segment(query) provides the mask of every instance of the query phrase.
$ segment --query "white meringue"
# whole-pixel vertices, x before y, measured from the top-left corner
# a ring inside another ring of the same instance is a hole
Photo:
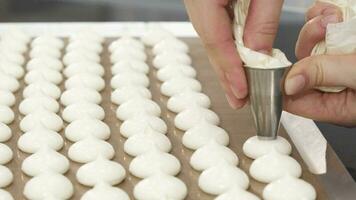
[[[200,82],[195,79],[186,77],[175,77],[177,78],[173,78],[165,82],[161,85],[161,93],[166,96],[168,96],[170,97],[186,91],[191,91],[200,92],[202,89]]]
[[[3,200],[14,200],[14,199],[10,193],[5,190],[1,189],[0,190],[0,199]]]
[[[24,70],[22,66],[18,65],[8,61],[2,60],[0,62],[0,73],[5,73],[3,74],[9,75],[17,79],[20,79],[24,74]]]
[[[164,29],[159,27],[152,27],[141,37],[141,41],[146,45],[149,46],[153,46],[157,44],[164,39],[169,38],[175,37],[171,33]]]
[[[8,106],[10,107],[14,105],[16,101],[16,99],[13,93],[8,90],[6,90],[0,89],[0,97],[1,95],[0,101],[0,105]]]
[[[37,68],[39,69],[34,69],[29,71],[25,76],[25,83],[28,84],[34,83],[40,81],[44,81],[50,82],[57,85],[61,83],[63,79],[62,74],[59,72],[53,69],[47,68]]]
[[[30,71],[30,70],[37,69],[47,68],[52,69],[58,71],[62,70],[63,69],[63,65],[61,61],[59,59],[48,57],[41,57],[37,58],[30,59],[26,66],[26,69]]]
[[[52,112],[44,110],[40,110],[35,112],[34,112],[27,115],[21,120],[20,125],[20,129],[24,132],[42,128],[49,129],[54,131],[58,131],[62,129],[63,125],[63,121],[61,117],[60,117],[56,114]]]
[[[170,38],[166,38],[157,43],[153,48],[153,53],[156,55],[163,53],[167,51],[172,52],[170,51],[175,51],[179,52],[186,53],[189,51],[189,48],[187,44],[186,44],[182,41],[178,39],[173,37],[168,37]]]
[[[104,79],[99,76],[87,73],[80,73],[82,74],[78,74],[71,77],[65,81],[65,88],[68,89],[74,88],[77,87],[85,87],[99,91],[103,90],[105,86],[105,82]]]
[[[123,60],[135,60],[142,61],[142,62],[146,61],[147,57],[144,51],[138,49],[133,47],[127,46],[117,46],[113,52],[111,54],[110,59],[112,63],[116,63]]]
[[[79,31],[78,31],[73,34],[71,34],[69,39],[71,44],[71,42],[79,41],[92,43],[96,43],[100,44],[101,43],[106,39],[98,33],[91,29],[83,29]]]
[[[0,142],[5,142],[9,140],[12,136],[12,132],[8,125],[4,124],[5,123],[0,122]]]
[[[102,100],[101,94],[97,91],[96,90],[84,87],[75,87],[64,91],[61,96],[60,100],[62,104],[66,106],[77,103],[84,102],[92,103],[96,104],[100,104]]]
[[[103,66],[97,63],[88,61],[79,61],[81,62],[76,62],[69,65],[64,69],[64,73],[66,77],[70,77],[76,75],[76,74],[87,73],[100,76],[103,76],[105,72]]]
[[[3,124],[8,124],[12,123],[15,117],[15,115],[11,108],[7,107],[9,106],[0,105],[0,122],[5,123]]]
[[[173,78],[181,76],[182,77],[186,77],[195,78],[196,76],[196,72],[194,68],[188,65],[177,64],[173,63],[174,64],[170,64],[163,68],[159,69],[157,73],[157,77],[160,81],[164,82],[169,80]]]
[[[59,104],[57,101],[50,97],[44,96],[35,96],[33,97],[25,98],[19,105],[19,112],[24,115],[26,115],[35,112],[39,110],[46,110],[57,113],[59,110]]]
[[[246,156],[253,159],[256,159],[273,151],[274,150],[282,154],[289,155],[293,149],[287,140],[280,136],[276,137],[278,138],[274,140],[262,140],[257,137],[258,136],[255,136],[251,137],[247,140],[246,141],[243,146],[243,151]]]
[[[3,165],[4,165],[10,162],[13,158],[13,153],[11,149],[6,145],[2,143],[0,143],[0,166]]]
[[[15,92],[19,89],[20,85],[17,79],[9,75],[7,75],[4,73],[0,72],[0,89],[3,90],[9,91],[11,92]]]
[[[31,36],[27,34],[27,33],[20,29],[16,28],[8,28],[10,29],[6,29],[6,31],[2,31],[0,36],[3,40],[6,39],[14,39],[18,41],[26,44],[31,38]]]
[[[35,47],[44,45],[53,48],[59,49],[63,48],[64,44],[63,40],[60,39],[60,38],[50,35],[43,35],[36,37],[31,43],[31,47]]]
[[[61,135],[60,135],[56,132],[46,129],[34,129],[36,130],[29,131],[20,136],[17,143],[18,148],[22,151],[28,153],[34,153],[44,148],[47,148],[52,149],[57,151],[61,149],[63,147],[64,141]]]
[[[94,137],[103,140],[107,140],[110,136],[110,130],[109,126],[105,123],[97,119],[79,119],[72,122],[66,127],[65,132],[65,137],[69,140],[73,142],[77,142],[84,139],[88,137]]]
[[[62,115],[63,119],[68,122],[72,122],[75,120],[87,118],[92,118],[96,119],[103,120],[105,116],[105,112],[103,108],[100,106],[96,104],[92,103],[81,102],[79,103],[75,103],[68,106],[63,110]]]
[[[137,115],[141,114],[145,114],[155,116],[160,116],[161,112],[159,105],[155,102],[149,99],[137,98],[128,101],[120,105],[117,110],[116,113],[117,118],[123,121],[123,120],[127,120]]]
[[[87,50],[81,49],[82,50],[71,51],[66,53],[63,58],[63,63],[67,66],[74,63],[85,61],[100,63],[100,56],[93,52]]]
[[[211,104],[210,98],[206,95],[203,93],[191,91],[188,90],[175,95],[169,98],[167,102],[167,108],[171,111],[177,113],[181,112],[186,109],[191,107],[196,106],[207,108],[209,108]]]
[[[6,187],[12,183],[13,181],[13,177],[14,179],[12,172],[7,167],[0,165],[0,188],[2,188]]]
[[[25,62],[25,59],[23,55],[19,53],[11,51],[9,51],[6,49],[2,47],[0,47],[0,60],[6,61],[7,62],[11,62],[17,65],[18,65],[22,66]]]
[[[0,48],[5,49],[10,52],[16,53],[18,54],[22,54],[27,50],[27,46],[26,43],[19,41],[18,41],[15,39],[5,38],[7,39],[2,38],[0,42]]]
[[[153,66],[157,69],[163,68],[170,64],[174,63],[178,64],[191,65],[192,63],[192,61],[190,57],[186,53],[176,52],[163,52],[155,57],[153,60]]]
[[[92,42],[88,42],[81,40],[77,40],[69,42],[66,48],[66,50],[67,52],[81,50],[83,49],[89,51],[93,52],[97,54],[100,54],[102,52],[103,48],[101,44],[100,43]]]
[[[149,71],[149,67],[145,62],[137,60],[128,60],[124,59],[126,60],[121,60],[117,62],[112,66],[111,70],[113,75],[120,74],[118,73],[132,72],[136,72],[141,73],[148,74]]]
[[[160,118],[156,116],[152,116],[145,114],[140,114],[142,115],[137,115],[123,122],[120,127],[120,134],[127,138],[132,136],[143,132],[147,129],[151,129],[160,133],[165,134],[167,133],[167,126],[165,122]]]
[[[204,122],[209,123],[213,125],[218,125],[220,122],[218,115],[214,112],[206,108],[198,107],[193,107],[186,109],[175,116],[174,123],[176,127],[182,130],[186,131],[193,127],[197,124]]]
[[[250,200],[261,200],[261,199],[252,193],[249,192],[245,190],[240,188],[241,187],[234,187],[227,192],[222,194],[215,198],[215,200]]]
[[[130,199],[127,193],[123,190],[117,187],[112,187],[111,185],[104,183],[98,183],[100,184],[96,184],[93,189],[88,190],[81,198],[81,200],[96,200],[100,199],[111,200],[130,200]]]
[[[111,101],[116,104],[119,105],[120,105],[128,101],[136,98],[140,98],[151,99],[152,97],[151,92],[145,87],[139,86],[130,85],[120,88],[116,89],[112,92],[111,97]]]
[[[124,73],[120,73],[115,75],[111,80],[111,87],[114,89],[121,88],[125,86],[131,85],[147,87],[149,86],[149,80],[147,76],[143,74],[137,72],[131,73],[133,72],[126,72]]]
[[[51,47],[52,46],[41,44],[43,45],[37,45],[32,48],[29,54],[30,58],[48,57],[50,57],[58,59],[61,57],[61,51],[59,49]]]
[[[61,93],[61,91],[58,86],[52,83],[45,81],[39,81],[30,84],[24,88],[23,93],[23,97],[26,98],[32,97],[35,96],[47,96],[52,98],[57,99],[60,97]]]
[[[116,48],[123,46],[130,46],[140,50],[144,50],[144,44],[140,41],[136,39],[129,36],[124,36],[116,40],[109,45],[109,51],[111,52],[115,51]]]

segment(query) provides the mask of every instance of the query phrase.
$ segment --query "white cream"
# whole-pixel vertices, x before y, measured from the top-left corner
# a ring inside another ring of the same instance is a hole
[[[133,47],[140,50],[144,50],[144,44],[140,41],[132,37],[128,36],[123,36],[113,42],[109,45],[109,51],[112,52],[116,50],[114,49],[124,46],[124,47],[128,46]]]
[[[96,90],[84,87],[75,87],[64,91],[61,96],[60,100],[63,105],[66,106],[73,104],[84,102],[98,104],[100,104],[102,100],[101,94],[97,91]]]
[[[57,132],[42,128],[44,129],[35,129],[31,131],[26,132],[22,135],[19,138],[17,144],[18,148],[22,151],[28,153],[34,153],[44,148],[47,148],[52,149],[57,151],[61,149],[63,146],[64,142],[62,136],[57,133]]]
[[[5,73],[3,74],[9,75],[17,79],[20,79],[24,74],[24,70],[22,66],[15,64],[11,62],[5,60],[1,60],[0,63],[0,73]]]
[[[269,184],[264,188],[263,193],[263,199],[268,200],[301,200],[299,199],[308,200],[315,200],[317,195],[315,190],[312,185],[311,185],[303,180],[290,176],[285,176]]]
[[[66,48],[66,50],[67,52],[81,50],[85,50],[93,52],[97,54],[100,54],[102,52],[103,48],[101,44],[96,42],[88,42],[81,40],[77,40],[69,42]]]
[[[58,71],[53,69],[47,68],[43,68],[39,69],[34,69],[29,71],[25,76],[25,83],[28,84],[34,83],[40,81],[47,81],[57,85],[61,83],[63,79],[62,74]]]
[[[18,41],[14,39],[7,38],[7,39],[2,38],[0,42],[0,48],[6,49],[8,51],[20,54],[22,54],[27,50],[27,46],[26,43]]]
[[[25,59],[23,55],[19,53],[11,51],[9,51],[5,48],[4,47],[0,47],[0,60],[4,60],[10,62],[11,62],[17,65],[21,65],[21,66],[25,63]]]
[[[100,44],[104,42],[105,38],[101,35],[93,30],[89,28],[85,28],[85,29],[80,30],[76,32],[73,34],[71,34],[69,39],[70,43],[76,41],[86,42],[91,43],[96,43]]]
[[[1,189],[0,190],[0,199],[3,200],[14,200],[14,199],[10,193],[5,190]]]
[[[111,97],[111,101],[116,104],[119,105],[120,105],[128,101],[136,98],[140,98],[151,99],[152,97],[151,93],[146,87],[138,86],[133,86],[128,85],[121,88],[116,89],[112,92]]]
[[[178,39],[173,37],[169,37],[169,38],[164,39],[157,43],[153,48],[153,53],[156,55],[169,51],[168,52],[174,51],[184,53],[188,53],[189,49],[188,45],[182,41]]]
[[[63,121],[61,117],[60,117],[56,114],[52,112],[44,110],[38,110],[38,111],[31,113],[27,115],[21,120],[20,125],[20,129],[24,132],[30,131],[32,130],[39,129],[43,128],[55,131],[57,131],[57,132],[61,130],[63,126]]]
[[[162,84],[160,89],[162,94],[170,97],[181,93],[187,91],[191,91],[200,92],[202,89],[200,82],[195,79],[186,77],[175,77],[177,78],[173,78],[167,81]]]
[[[103,108],[102,107],[98,105],[93,103],[79,102],[80,103],[75,103],[68,106],[63,110],[62,115],[63,119],[68,122],[72,122],[79,119],[90,118],[96,119],[103,120],[105,116],[105,112]]]
[[[98,63],[100,63],[100,56],[93,52],[87,50],[81,49],[82,50],[71,51],[66,53],[63,57],[63,63],[67,66],[78,62],[87,61]]]
[[[7,106],[1,105],[0,106],[0,122],[5,123],[3,124],[8,124],[12,123],[15,117],[15,115],[11,108]]]
[[[94,137],[103,140],[107,140],[110,136],[110,130],[109,126],[105,123],[97,119],[79,119],[74,121],[69,124],[68,125],[65,130],[65,137],[68,139],[73,142],[77,142],[86,138],[90,137]]]
[[[144,74],[142,74],[137,72],[131,73],[133,72],[127,72],[125,73],[120,73],[115,75],[111,80],[111,87],[114,89],[121,88],[125,86],[133,85],[137,86],[148,87],[149,85],[149,81],[148,77]]]
[[[127,120],[133,117],[141,114],[145,114],[155,116],[160,116],[161,112],[159,105],[155,102],[149,99],[137,98],[128,101],[120,105],[117,110],[116,113],[117,118],[121,120]]]
[[[293,176],[297,178],[301,176],[302,172],[301,166],[299,164],[295,159],[287,155],[284,155],[274,151],[272,152],[260,157],[253,161],[250,167],[249,172],[252,177],[258,181],[265,183],[269,183],[276,180],[281,178],[287,175]]]
[[[29,54],[30,58],[48,57],[57,58],[55,59],[60,59],[61,55],[61,53],[60,49],[54,48],[48,45],[38,45],[34,47],[33,47],[30,52]]]
[[[194,68],[188,65],[184,65],[178,64],[172,63],[174,64],[170,64],[163,68],[159,69],[157,73],[157,77],[160,81],[164,82],[169,80],[173,78],[180,77],[184,77],[195,78],[196,76],[196,72]]]
[[[33,48],[37,46],[41,46],[43,45],[48,46],[52,48],[60,49],[63,48],[64,44],[63,40],[60,39],[60,38],[50,35],[42,35],[35,38],[34,39],[31,43],[31,47]]]
[[[105,183],[98,183],[100,184],[96,184],[93,189],[88,190],[81,198],[81,200],[96,200],[100,199],[111,200],[130,200],[130,199],[127,193],[123,190],[117,187],[112,187],[112,186]]]
[[[164,39],[170,38],[174,37],[173,34],[164,29],[160,27],[150,27],[147,31],[141,38],[141,40],[145,45],[150,46],[154,46]]]
[[[13,175],[11,171],[6,167],[2,165],[0,165],[0,188],[2,188],[6,187],[12,183],[13,181]]]
[[[86,186],[94,186],[97,184],[102,183],[106,183],[110,185],[116,185],[123,181],[126,175],[125,169],[118,163],[101,157],[99,156],[97,159],[91,162],[85,164],[80,167],[77,172],[76,175],[77,180],[82,184]]]
[[[136,184],[133,191],[135,199],[140,200],[165,199],[184,200],[187,195],[187,188],[184,182],[177,178],[176,177],[160,173],[159,173],[142,180]]]
[[[0,122],[0,142],[5,142],[9,140],[12,136],[12,132],[8,125],[4,124],[5,123]]]
[[[0,89],[3,90],[9,91],[11,92],[15,92],[19,89],[20,85],[17,79],[13,77],[2,72],[0,72]]]
[[[82,61],[78,62],[75,62],[69,65],[65,68],[63,72],[66,77],[71,77],[75,75],[83,73],[87,73],[100,76],[104,76],[105,71],[103,66],[95,62],[87,61]]]
[[[282,154],[289,155],[293,149],[287,140],[280,136],[276,137],[278,138],[274,140],[261,140],[256,136],[252,136],[254,137],[251,137],[247,140],[246,141],[243,146],[243,151],[246,156],[253,159],[256,159],[273,151],[273,150],[278,152]]]
[[[6,145],[2,143],[0,143],[0,165],[4,165],[11,161],[13,158],[13,153],[11,149]]]
[[[170,64],[174,63],[187,65],[191,65],[192,63],[192,61],[190,57],[186,53],[176,52],[163,52],[155,57],[153,60],[153,64],[156,69],[164,68],[165,67]]]
[[[117,46],[115,50],[111,53],[110,59],[112,63],[116,63],[123,60],[136,60],[144,62],[146,61],[147,57],[144,51],[133,47],[127,46]]]
[[[241,187],[234,187],[228,191],[227,192],[222,194],[215,198],[215,200],[260,200],[260,198],[255,195],[254,194],[249,192],[245,190],[240,188]]]
[[[141,114],[133,117],[123,122],[120,127],[120,134],[127,138],[132,136],[143,132],[147,129],[151,129],[160,133],[165,134],[167,133],[167,126],[165,122],[160,118],[156,116],[152,116],[145,114]]]
[[[198,107],[194,107],[188,108],[176,115],[174,122],[175,126],[180,129],[186,131],[192,128],[196,125],[200,123],[205,122],[214,125],[218,125],[220,122],[218,115],[214,112],[206,108]]]
[[[131,72],[136,72],[141,73],[148,74],[149,70],[149,67],[145,62],[137,60],[129,59],[124,59],[126,60],[121,60],[115,63],[111,68],[112,74],[115,75],[120,73]]]
[[[104,89],[105,85],[105,83],[104,79],[99,76],[88,73],[80,73],[82,74],[78,74],[71,77],[65,81],[65,88],[68,89],[79,87],[84,87],[96,90],[96,91],[100,91]]]
[[[6,90],[0,89],[0,97],[1,95],[0,101],[0,105],[8,106],[10,107],[14,105],[16,101],[16,99],[13,93],[8,90]]]
[[[177,113],[182,112],[182,111],[191,107],[197,106],[207,108],[209,108],[211,104],[210,98],[206,95],[203,93],[191,91],[188,90],[170,97],[167,102],[167,108],[171,111]]]
[[[0,38],[5,39],[14,39],[18,41],[26,44],[27,43],[31,40],[31,36],[27,34],[27,33],[20,29],[16,28],[8,28],[10,29],[6,29],[6,31],[2,31],[0,34]]]
[[[59,110],[59,103],[54,99],[50,97],[42,96],[36,96],[38,97],[33,97],[25,98],[19,105],[19,112],[24,115],[30,114],[31,113],[36,112],[39,110],[46,110],[48,111],[57,113]]]
[[[52,69],[58,71],[62,70],[63,69],[63,65],[61,61],[59,59],[48,57],[41,57],[37,58],[30,59],[26,66],[26,69],[30,71],[30,70],[37,69],[47,68]]]
[[[26,98],[32,97],[35,96],[48,96],[52,98],[57,99],[60,97],[61,93],[61,91],[58,86],[52,83],[45,81],[40,81],[30,84],[24,88],[23,93],[23,97]]]

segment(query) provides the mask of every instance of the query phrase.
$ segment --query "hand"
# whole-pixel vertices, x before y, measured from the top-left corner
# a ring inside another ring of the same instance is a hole
[[[296,55],[299,60],[291,69],[287,75],[285,83],[285,92],[288,95],[285,100],[285,107],[287,111],[296,114],[317,120],[334,123],[346,126],[356,126],[356,120],[356,54],[344,55],[325,55],[309,56],[314,46],[325,37],[326,25],[329,23],[334,23],[342,21],[342,12],[332,5],[318,2],[308,12],[306,18],[307,22],[302,29],[299,36],[296,47]],[[339,93],[326,93],[313,89],[315,86],[345,86],[349,89]]]
[[[244,70],[242,66],[242,62],[239,57],[234,42],[232,28],[232,21],[229,15],[228,8],[231,2],[228,0],[184,0],[188,14],[206,49],[209,59],[218,75],[221,84],[226,94],[229,103],[234,109],[243,107],[247,100],[248,88]],[[266,53],[270,52],[272,48],[275,36],[277,32],[282,4],[284,0],[251,0],[250,5],[249,14],[247,18],[244,33],[244,42],[246,46],[254,50]]]

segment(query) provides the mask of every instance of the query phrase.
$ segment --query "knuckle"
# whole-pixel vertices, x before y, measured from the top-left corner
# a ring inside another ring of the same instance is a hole
[[[272,48],[272,42],[278,30],[278,23],[277,21],[269,20],[271,21],[266,21],[262,23],[254,23],[245,27],[244,34],[244,38],[243,38],[246,45],[247,46],[257,49],[257,50],[262,49],[268,49]],[[272,41],[270,42],[266,42],[258,44],[256,44],[256,38],[262,38],[267,39],[263,41]]]

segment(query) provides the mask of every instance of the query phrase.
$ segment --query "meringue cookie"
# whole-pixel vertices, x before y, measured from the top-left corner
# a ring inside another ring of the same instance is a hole
[[[287,175],[289,175],[297,178],[301,176],[302,172],[302,168],[296,160],[290,156],[281,154],[273,150],[272,152],[260,157],[253,161],[250,167],[249,171],[251,176],[258,181],[265,183],[269,183],[273,181],[277,180]]]
[[[132,72],[136,72],[141,73],[148,74],[149,70],[149,67],[145,62],[137,60],[120,60],[113,65],[111,69],[113,75],[120,74],[118,73]]]
[[[179,173],[181,169],[181,165],[179,161],[176,157],[171,154],[164,152],[158,151],[160,150],[155,149],[147,152],[143,154],[139,155],[132,160],[129,167],[129,171],[134,175],[137,177],[142,178],[147,178],[154,175],[154,174],[161,173],[174,176],[178,174]]]
[[[10,128],[5,124],[1,122],[0,123],[0,142],[5,142],[9,140],[12,136],[12,132]]]
[[[147,57],[144,51],[138,49],[133,47],[127,46],[117,46],[115,50],[112,53],[110,57],[110,59],[112,63],[116,63],[122,60],[135,60],[142,61],[142,62],[146,61]]]
[[[96,119],[103,120],[105,116],[105,112],[103,108],[100,106],[96,104],[92,103],[81,102],[79,103],[75,103],[68,106],[63,110],[62,115],[63,119],[68,122],[72,122],[75,120],[87,118],[92,118]]]
[[[172,149],[172,145],[168,137],[165,135],[150,129],[148,129],[144,132],[139,134],[136,134],[130,137],[125,141],[124,146],[124,151],[128,154],[132,156],[137,156],[142,154],[151,150],[157,149],[163,152],[168,152]]]
[[[130,46],[140,50],[144,50],[144,44],[138,40],[133,38],[129,36],[124,36],[116,40],[109,45],[109,50],[110,52],[114,52],[116,48],[118,48],[122,46]]]
[[[276,137],[278,138],[274,140],[261,140],[256,136],[252,136],[254,137],[250,137],[244,144],[243,147],[243,151],[246,156],[253,159],[256,159],[269,153],[273,151],[274,150],[282,154],[289,155],[293,149],[287,140],[280,136]]]
[[[81,166],[78,170],[76,174],[77,181],[86,186],[94,186],[99,183],[106,183],[110,185],[114,185],[118,184],[123,181],[126,175],[125,169],[118,163],[101,157],[98,157],[97,159],[93,161]]]
[[[4,165],[11,161],[13,157],[13,153],[11,149],[6,145],[2,143],[0,143],[0,166],[3,165]]]
[[[69,179],[59,173],[47,172],[34,177],[34,178],[30,179],[25,185],[24,190],[24,194],[26,198],[31,199],[68,199],[73,195],[74,189],[72,184]]]
[[[186,91],[191,91],[200,92],[202,89],[200,82],[195,79],[186,77],[175,77],[177,78],[173,78],[165,82],[161,85],[161,93],[166,96],[168,96],[170,97]]]
[[[53,69],[47,68],[40,68],[42,69],[37,68],[39,69],[34,69],[28,72],[25,76],[25,83],[28,84],[34,83],[40,81],[45,81],[50,82],[57,85],[61,83],[63,79],[62,74],[59,72]]]
[[[56,132],[46,129],[34,129],[36,130],[29,131],[20,136],[17,143],[18,148],[22,151],[28,153],[34,153],[44,148],[47,148],[52,149],[57,151],[60,150],[63,146],[64,142],[62,137]]]
[[[151,27],[141,38],[141,40],[145,45],[149,46],[153,46],[157,44],[164,39],[169,38],[175,37],[171,33],[164,29],[159,27],[154,27],[156,28]]]
[[[111,159],[115,156],[115,152],[113,148],[108,142],[92,137],[88,137],[84,139],[77,142],[70,146],[68,150],[68,157],[72,160],[76,162],[83,163],[87,163],[93,161],[99,157],[100,156],[101,156],[107,159]]]
[[[34,48],[38,46],[50,46],[48,47],[59,49],[63,48],[64,44],[64,43],[61,39],[51,35],[43,35],[36,37],[31,43],[31,47]]]
[[[61,61],[58,59],[50,57],[41,57],[37,58],[30,59],[26,66],[26,69],[30,71],[30,70],[37,69],[47,68],[52,69],[58,71],[62,70],[63,69],[63,65]]]
[[[0,42],[0,48],[6,49],[8,51],[20,54],[22,54],[27,50],[27,46],[26,43],[21,42],[14,39],[6,38],[8,39],[2,39]]]
[[[7,90],[0,89],[0,97],[1,95],[0,101],[0,105],[8,106],[10,107],[14,105],[16,100],[16,99],[13,93]]]
[[[120,105],[117,110],[116,113],[117,118],[123,121],[123,120],[127,120],[137,115],[141,114],[145,114],[155,116],[160,116],[161,112],[161,110],[157,103],[149,99],[137,98],[128,101]]]
[[[69,40],[70,38],[70,43],[77,41],[87,42],[92,43],[97,43],[99,44],[103,42],[105,38],[98,33],[93,30],[89,29],[90,30],[84,29],[79,31],[78,31],[73,34],[71,34]]]
[[[31,36],[27,34],[27,33],[20,29],[14,28],[8,28],[10,29],[6,29],[6,31],[2,31],[0,34],[1,34],[0,38],[5,39],[14,39],[20,42],[25,43],[29,42],[29,41],[31,38]]]
[[[73,142],[77,142],[84,139],[88,137],[94,137],[103,140],[107,140],[110,136],[110,130],[109,126],[105,123],[97,119],[79,119],[72,122],[66,127],[65,131],[65,135],[67,139]]]
[[[61,51],[59,49],[51,47],[52,46],[41,44],[43,45],[37,45],[32,48],[29,55],[30,55],[30,58],[46,57],[50,57],[58,59],[61,57]]]
[[[57,101],[50,97],[44,96],[35,96],[33,97],[25,98],[19,105],[19,112],[24,115],[26,115],[35,112],[39,110],[46,110],[57,113],[59,110],[59,104]]]
[[[20,124],[20,128],[23,132],[27,132],[33,130],[43,128],[55,131],[59,131],[62,129],[63,125],[63,121],[61,117],[60,117],[56,114],[52,112],[44,110],[41,110],[34,112],[27,115],[21,120]]]
[[[194,68],[188,65],[177,64],[173,63],[174,64],[170,64],[163,68],[159,69],[157,73],[157,77],[160,81],[164,82],[176,77],[180,77],[178,76],[184,77],[195,78],[196,76],[196,72]]]
[[[151,129],[160,133],[165,134],[167,133],[167,126],[165,122],[160,118],[156,116],[152,116],[145,114],[140,114],[142,115],[137,115],[123,122],[120,127],[120,134],[127,138],[132,136],[143,132],[147,129]]]
[[[234,187],[239,187],[242,189],[247,189],[249,185],[249,179],[245,172],[237,167],[230,164],[223,162],[221,162],[216,165],[208,169],[203,171],[199,177],[199,182],[198,182],[200,189],[209,194],[215,195],[219,195],[224,193],[228,191]]]
[[[237,200],[241,199],[246,200],[260,200],[260,198],[253,194],[247,191],[242,189],[239,187],[233,187],[233,188],[229,190],[229,191],[218,196],[215,200]]]
[[[312,185],[311,185],[303,180],[290,176],[287,175],[269,184],[264,188],[263,193],[263,199],[268,200],[286,200],[284,199],[293,200],[298,200],[302,199],[309,200],[315,200],[317,195],[315,190]]]
[[[171,111],[177,113],[182,112],[182,111],[191,107],[196,106],[207,108],[209,108],[211,104],[210,98],[206,95],[203,93],[191,91],[188,90],[170,97],[168,101],[167,102],[167,108]]]
[[[0,190],[0,199],[3,200],[14,200],[14,199],[10,193],[5,190],[1,189]]]
[[[81,49],[82,50],[71,51],[66,53],[63,58],[63,63],[67,66],[74,63],[85,61],[100,63],[100,56],[93,52],[87,50]]]
[[[6,187],[12,183],[13,181],[13,175],[11,171],[7,167],[0,165],[0,188],[2,188]]]
[[[197,124],[204,122],[209,123],[213,125],[218,125],[220,122],[218,115],[214,112],[206,108],[198,107],[190,107],[192,108],[188,108],[176,115],[174,122],[175,126],[180,129],[186,131],[193,127]]]
[[[20,85],[17,79],[9,75],[7,75],[4,73],[0,72],[0,89],[3,90],[9,91],[11,92],[15,92],[19,89]]]
[[[156,55],[163,53],[167,51],[172,52],[170,51],[175,51],[183,53],[187,53],[189,50],[189,48],[187,44],[186,44],[182,41],[178,39],[173,37],[169,37],[158,42],[153,48],[153,53]]]
[[[80,50],[84,49],[88,51],[95,52],[93,53],[100,54],[102,52],[103,48],[101,44],[100,43],[92,42],[88,42],[81,40],[74,40],[76,41],[71,41],[66,48],[66,50],[67,52]]]
[[[64,91],[61,96],[60,100],[62,104],[66,106],[77,103],[84,102],[92,103],[96,104],[100,104],[102,100],[101,94],[97,91],[96,90],[84,87],[75,87]]]
[[[103,183],[98,183],[100,184],[96,184],[93,189],[87,191],[81,198],[81,200],[95,200],[99,199],[112,200],[130,200],[130,199],[127,193],[123,190],[119,188],[110,186],[110,185]]]
[[[20,79],[24,74],[24,70],[22,66],[15,64],[11,62],[5,60],[1,60],[0,63],[0,73],[2,73],[13,77],[17,79]]]
[[[12,123],[15,117],[15,115],[11,108],[7,107],[9,106],[0,105],[0,122],[5,123],[3,124],[8,124]]]
[[[65,88],[68,89],[74,88],[77,87],[84,87],[92,89],[99,91],[103,90],[105,86],[105,82],[104,79],[99,76],[87,73],[82,73],[73,76],[66,80],[65,84]]]
[[[43,173],[48,172],[58,173],[63,174],[67,172],[69,168],[69,162],[67,158],[63,155],[50,148],[43,148],[41,149],[35,153],[29,156],[23,160],[21,168],[24,173],[29,176],[37,176]]]
[[[26,98],[37,96],[47,96],[52,98],[57,99],[60,97],[61,93],[61,91],[58,86],[52,83],[45,81],[40,81],[29,84],[28,87],[27,85],[23,91],[23,97]]]
[[[22,66],[25,62],[25,59],[23,55],[16,52],[10,51],[9,51],[5,48],[4,47],[0,47],[0,60],[1,60],[14,63],[14,64]]]
[[[116,104],[119,105],[120,105],[130,100],[137,98],[151,99],[152,97],[151,93],[147,88],[140,86],[129,85],[121,88],[116,89],[112,92],[111,97],[111,101]]]
[[[187,188],[184,182],[177,178],[176,177],[160,173],[159,173],[142,180],[136,184],[133,191],[135,199],[140,200],[164,199],[168,199],[183,200],[187,195]]]
[[[87,73],[100,76],[103,76],[105,72],[103,66],[97,63],[88,61],[79,61],[81,62],[76,62],[69,65],[64,69],[64,73],[66,77],[70,77],[76,75],[76,74]]]
[[[147,76],[143,74],[135,72],[134,73],[128,72],[124,73],[120,73],[115,75],[111,80],[111,87],[114,89],[121,88],[125,86],[131,85],[147,87],[149,86],[149,80]]]
[[[156,69],[164,68],[165,67],[170,64],[174,63],[181,64],[189,65],[192,64],[192,61],[188,54],[177,52],[163,52],[155,57],[153,60],[153,64]]]

